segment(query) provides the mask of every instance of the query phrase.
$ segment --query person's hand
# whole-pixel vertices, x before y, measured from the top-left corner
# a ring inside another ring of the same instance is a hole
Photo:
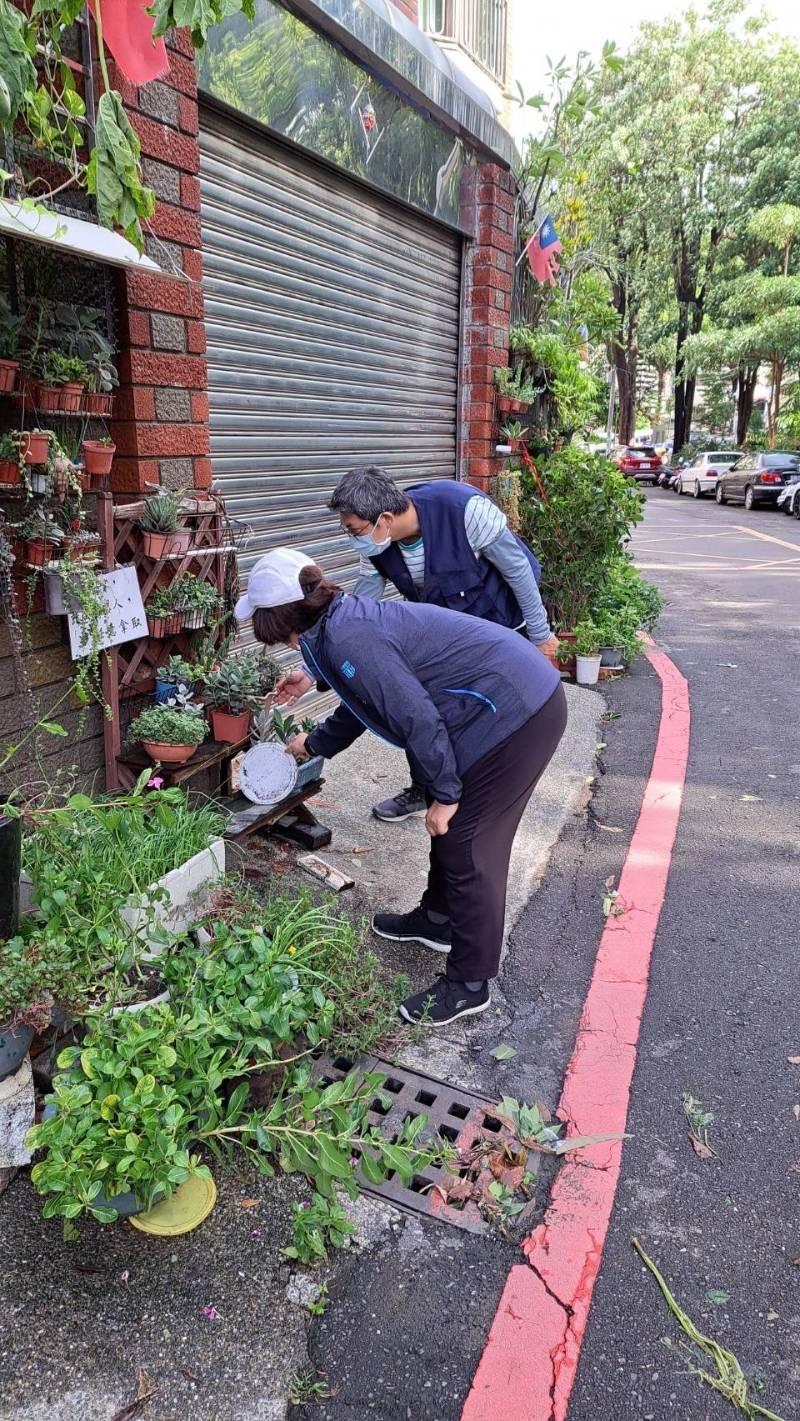
[[[293,705],[314,686],[314,682],[301,667],[296,667],[279,679],[275,686],[273,696],[276,705]]]
[[[286,745],[286,750],[297,760],[304,760],[310,758],[310,753],[307,747],[307,741],[308,737],[306,733],[301,733],[294,736]]]
[[[551,634],[546,641],[537,644],[537,649],[549,659],[555,659],[560,644],[559,640],[555,634]]]
[[[426,812],[425,825],[426,829],[431,837],[441,836],[447,834],[450,822],[458,810],[458,804],[444,805],[434,800]]]

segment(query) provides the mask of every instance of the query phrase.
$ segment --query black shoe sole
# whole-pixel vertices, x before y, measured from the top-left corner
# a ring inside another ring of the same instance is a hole
[[[414,817],[423,817],[427,811],[424,805],[421,808],[409,811],[400,815],[383,815],[378,812],[377,807],[373,807],[372,814],[379,822],[388,823],[402,823]]]
[[[425,1017],[414,1017],[406,1009],[404,1004],[399,1007],[399,1014],[407,1022],[413,1025],[423,1024],[432,1027],[440,1027],[451,1023],[464,1017],[478,1015],[487,1009],[491,1003],[490,996],[485,1002],[473,1007],[469,1007],[456,1012],[449,1018],[433,1020]]]
[[[395,935],[379,930],[372,921],[372,930],[375,935],[383,940],[404,943],[416,943],[439,953],[446,954],[451,951],[451,944],[414,935]]]

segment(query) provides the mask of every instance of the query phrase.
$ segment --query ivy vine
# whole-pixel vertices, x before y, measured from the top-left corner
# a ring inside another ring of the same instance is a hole
[[[66,170],[66,179],[52,188],[38,174],[26,180],[18,168],[14,175],[0,170],[0,203],[10,180],[24,189],[23,201],[44,203],[66,187],[83,188],[95,197],[100,224],[121,230],[141,253],[144,246],[142,226],[154,213],[156,198],[143,181],[139,140],[126,115],[120,94],[111,86],[103,37],[101,4],[94,7],[102,91],[97,108],[95,142],[88,164],[82,160],[86,108],[61,49],[62,37],[84,8],[84,0],[35,0],[29,21],[11,0],[0,0],[0,134],[24,135],[36,158],[49,157]],[[155,0],[147,12],[154,17],[154,39],[178,28],[189,30],[194,49],[203,48],[211,28],[239,10],[252,21],[255,0]]]

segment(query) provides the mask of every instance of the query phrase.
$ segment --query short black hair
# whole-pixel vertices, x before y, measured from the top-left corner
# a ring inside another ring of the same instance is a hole
[[[341,589],[326,577],[316,564],[309,564],[300,571],[299,580],[304,600],[283,604],[275,607],[254,609],[252,618],[254,633],[258,641],[266,645],[287,644],[289,635],[293,633],[300,635],[309,630],[317,623],[327,610],[334,598]]]
[[[329,505],[331,510],[339,513],[352,514],[373,524],[386,512],[397,514],[405,512],[410,507],[410,500],[386,471],[377,466],[363,466],[354,469],[341,479],[334,490]]]

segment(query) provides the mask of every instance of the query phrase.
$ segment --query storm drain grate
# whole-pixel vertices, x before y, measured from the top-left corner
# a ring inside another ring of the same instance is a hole
[[[360,1072],[381,1074],[384,1078],[382,1092],[392,1100],[389,1109],[377,1097],[367,1115],[369,1123],[378,1127],[391,1143],[395,1141],[404,1123],[422,1113],[426,1115],[432,1133],[437,1131],[454,1145],[460,1154],[466,1154],[482,1141],[498,1145],[511,1136],[508,1128],[492,1114],[484,1098],[430,1077],[375,1057],[360,1057],[357,1061],[342,1057],[321,1056],[316,1063],[316,1071],[322,1084],[329,1084],[356,1069]],[[380,1186],[370,1183],[358,1172],[359,1188],[365,1193],[388,1201],[406,1211],[433,1217],[474,1233],[487,1233],[488,1225],[475,1200],[450,1198],[455,1178],[472,1179],[477,1177],[476,1166],[466,1163],[451,1168],[435,1166],[422,1169],[407,1186],[393,1171]],[[536,1156],[530,1156],[528,1167],[532,1175],[536,1173]]]

